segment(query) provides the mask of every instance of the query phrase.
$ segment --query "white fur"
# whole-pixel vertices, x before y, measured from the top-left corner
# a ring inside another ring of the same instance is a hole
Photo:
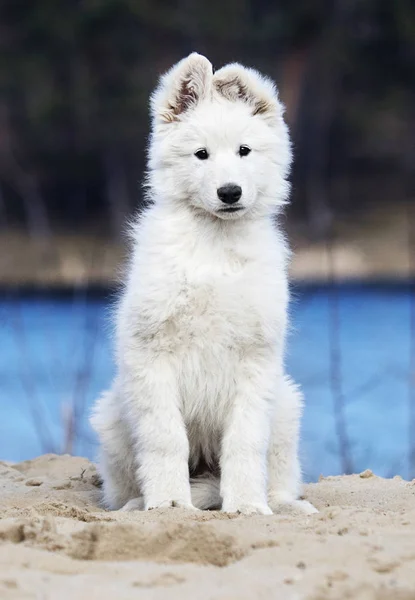
[[[300,470],[297,453],[302,394],[285,374],[283,365],[288,301],[287,268],[288,248],[274,218],[288,199],[289,187],[287,180],[291,158],[288,133],[274,84],[254,71],[233,63],[213,74],[209,60],[194,53],[167,72],[152,98],[153,127],[149,153],[148,191],[152,204],[132,229],[134,246],[124,292],[118,307],[116,325],[118,373],[112,387],[97,403],[92,421],[101,441],[100,469],[104,483],[104,503],[109,509],[148,509],[167,506],[204,509],[221,506],[223,511],[268,514],[280,504],[292,504],[310,513],[316,509],[297,500],[300,488]],[[216,188],[231,182],[242,187],[241,211],[223,214]],[[203,460],[207,470],[189,481],[189,475]],[[204,147],[209,153],[208,160],[199,160],[194,153]],[[252,148],[250,155],[242,157],[237,153],[242,144]]]

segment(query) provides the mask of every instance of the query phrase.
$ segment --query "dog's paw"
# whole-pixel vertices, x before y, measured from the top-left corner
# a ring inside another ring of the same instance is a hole
[[[260,503],[240,503],[230,504],[224,503],[222,507],[222,512],[230,513],[234,513],[246,515],[253,515],[257,514],[262,515],[273,515],[272,511],[268,505]]]
[[[306,514],[315,514],[319,512],[317,508],[307,500],[297,500],[294,505],[297,509]]]
[[[284,493],[271,494],[269,498],[269,503],[274,513],[288,512],[291,513],[299,513],[309,515],[314,514],[319,512],[311,503],[306,500],[300,500],[293,498],[291,495]]]
[[[119,510],[122,511],[127,512],[134,511],[143,511],[144,509],[144,498],[142,497],[138,497],[130,500]]]
[[[173,499],[171,500],[155,501],[151,501],[147,502],[145,506],[145,510],[151,510],[161,508],[180,508],[185,509],[191,511],[198,511],[199,509],[194,506],[190,503],[186,501],[178,499]]]

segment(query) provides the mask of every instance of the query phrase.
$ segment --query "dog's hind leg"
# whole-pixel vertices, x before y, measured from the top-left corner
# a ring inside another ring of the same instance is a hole
[[[279,512],[283,506],[309,514],[317,512],[314,506],[307,501],[299,500],[301,481],[301,472],[298,455],[300,421],[302,411],[303,399],[301,390],[286,376],[280,382],[276,390],[275,409],[271,431],[271,436],[268,454],[268,497],[269,505],[274,512]]]
[[[103,394],[95,406],[94,413],[91,419],[91,424],[100,437],[100,451],[98,469],[103,481],[103,503],[106,508],[117,510],[122,508],[133,499],[140,497],[140,492],[135,476],[136,468],[133,458],[133,449],[127,425],[121,418],[120,409],[120,401],[115,388]]]

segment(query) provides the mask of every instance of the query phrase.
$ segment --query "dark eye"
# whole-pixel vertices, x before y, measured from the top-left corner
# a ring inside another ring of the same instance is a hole
[[[195,156],[199,159],[201,160],[205,160],[208,159],[209,155],[206,149],[202,148],[204,149],[199,149],[199,150],[195,152]]]
[[[251,148],[247,147],[249,146],[241,145],[239,149],[239,155],[242,157],[246,156],[251,152]]]

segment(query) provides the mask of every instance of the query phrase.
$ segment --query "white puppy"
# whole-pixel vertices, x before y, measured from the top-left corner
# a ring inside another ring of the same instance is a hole
[[[300,479],[298,440],[303,396],[283,371],[287,316],[287,245],[274,220],[289,197],[288,175],[291,161],[289,136],[274,83],[240,64],[230,64],[214,73],[210,61],[195,53],[176,64],[162,79],[151,100],[152,125],[147,186],[151,204],[132,229],[134,249],[116,319],[118,373],[111,389],[98,400],[92,420],[101,442],[100,461],[105,506],[111,509],[149,509],[158,507],[219,508],[227,512],[270,514],[280,504],[292,504],[308,512],[316,511],[309,503],[299,501]]]

